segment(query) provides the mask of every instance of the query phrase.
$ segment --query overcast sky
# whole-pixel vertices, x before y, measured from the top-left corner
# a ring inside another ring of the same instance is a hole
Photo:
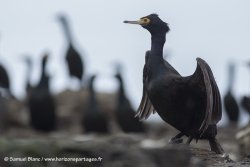
[[[166,41],[165,50],[170,54],[169,61],[182,75],[189,75],[193,73],[196,67],[196,57],[200,57],[206,60],[212,69],[215,76],[222,95],[224,94],[227,86],[227,79],[226,66],[228,61],[234,61],[239,64],[236,74],[236,80],[234,91],[237,97],[250,93],[250,75],[247,68],[242,65],[244,61],[249,60],[250,56],[250,18],[250,1],[248,0],[212,0],[208,1],[192,0],[187,1],[153,0],[128,0],[124,1],[110,0],[101,1],[97,0],[86,1],[80,0],[45,0],[41,1],[27,0],[18,1],[16,0],[10,0],[6,1],[0,0],[0,61],[4,63],[11,76],[12,88],[18,97],[24,96],[24,90],[25,66],[21,59],[22,56],[27,54],[33,57],[36,65],[32,72],[33,82],[36,83],[39,76],[39,60],[43,52],[50,51],[51,55],[51,59],[48,70],[53,77],[51,85],[54,92],[58,92],[64,89],[68,81],[63,58],[66,46],[66,42],[61,28],[56,19],[56,15],[60,13],[64,13],[68,15],[73,33],[75,45],[79,51],[84,54],[85,61],[87,62],[87,73],[89,74],[94,72],[99,74],[100,78],[97,82],[98,91],[114,91],[116,88],[116,81],[112,78],[113,70],[112,62],[119,61],[124,64],[124,69],[128,94],[132,101],[135,107],[137,107],[141,98],[142,88],[142,70],[144,62],[145,51],[150,48],[150,36],[148,32],[139,26],[122,24],[122,20],[136,20],[141,17],[153,13],[157,13],[164,21],[168,22],[171,30],[167,36]]]

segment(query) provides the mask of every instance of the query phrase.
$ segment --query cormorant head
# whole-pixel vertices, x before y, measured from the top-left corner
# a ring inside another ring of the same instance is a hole
[[[66,15],[64,14],[59,14],[57,17],[60,22],[65,24],[67,21]]]
[[[166,23],[159,18],[157,14],[151,14],[149,15],[141,18],[137,21],[124,21],[124,23],[135,24],[141,25],[142,27],[146,29],[152,34],[163,33],[167,33],[170,29],[167,23]]]

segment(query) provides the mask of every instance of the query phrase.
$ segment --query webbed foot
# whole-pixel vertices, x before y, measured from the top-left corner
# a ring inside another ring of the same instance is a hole
[[[183,139],[181,138],[176,138],[174,137],[169,140],[169,144],[179,144],[183,143]]]
[[[183,143],[183,139],[181,137],[185,135],[182,133],[180,133],[170,139],[169,142],[169,144],[178,144]]]

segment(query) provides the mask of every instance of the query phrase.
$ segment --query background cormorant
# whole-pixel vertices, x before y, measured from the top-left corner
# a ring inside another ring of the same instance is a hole
[[[250,116],[250,97],[245,95],[246,96],[243,96],[240,103],[241,103],[241,105],[246,112],[247,110],[247,112]],[[248,68],[250,68],[250,62],[248,62],[247,65]],[[250,118],[249,121],[250,123]]]
[[[236,100],[233,95],[233,87],[235,75],[235,66],[232,61],[228,66],[228,89],[226,95],[224,97],[224,104],[225,110],[228,116],[230,123],[237,124],[237,123],[239,119],[239,108]]]
[[[26,56],[22,58],[24,59],[23,60],[26,66],[26,85],[25,87],[27,95],[28,95],[31,90],[32,90],[32,86],[30,82],[31,80],[32,65],[32,61],[30,57]]]
[[[125,132],[145,132],[145,128],[142,122],[138,121],[140,120],[134,116],[135,114],[135,112],[130,103],[125,93],[124,84],[121,71],[121,65],[117,65],[117,72],[115,76],[117,79],[119,83],[118,98],[115,115],[117,122],[121,129]]]
[[[96,78],[96,75],[92,75],[89,80],[88,91],[89,89],[89,97],[88,102],[84,111],[83,115],[82,124],[85,132],[88,133],[92,132],[101,133],[108,133],[109,131],[109,126],[107,117],[106,113],[101,111],[100,107],[97,101],[96,94],[94,88],[94,82]]]
[[[0,64],[0,88],[4,89],[4,92],[2,93],[7,93],[7,95],[14,98],[10,90],[10,82],[8,74],[6,70],[3,65]]]
[[[9,89],[10,88],[10,84],[9,79],[7,72],[4,67],[0,64],[0,87],[2,88]]]
[[[81,56],[78,51],[77,51],[73,45],[72,35],[70,29],[68,21],[65,15],[59,15],[58,17],[60,22],[62,25],[66,38],[66,39],[68,43],[68,48],[66,52],[66,60],[70,76],[72,77],[76,77],[77,78],[81,81],[83,77],[84,71],[84,65],[83,60]]]
[[[180,131],[180,133],[172,139],[172,141],[185,135],[188,136],[187,145],[194,139],[208,139],[212,151],[214,151],[219,154],[225,153],[216,138],[217,132],[217,127],[216,125],[220,120],[222,116],[221,107],[221,100],[219,91],[211,70],[207,63],[200,58],[197,58],[197,67],[195,72],[193,75],[186,77],[182,77],[168,62],[163,59],[163,50],[166,34],[169,30],[168,23],[163,22],[156,14],[153,14],[143,17],[138,21],[124,21],[125,23],[138,24],[149,31],[151,34],[151,50],[146,52],[146,62],[144,67],[143,90],[143,96],[138,111],[137,116],[141,119],[147,118],[155,109],[162,119]]]
[[[37,86],[31,89],[29,94],[28,95],[28,105],[30,112],[30,118],[31,126],[35,129],[37,130],[46,132],[54,130],[56,125],[56,109],[54,100],[50,92],[49,87],[49,77],[45,71],[47,62],[48,56],[49,55],[45,54],[42,59],[42,69],[41,78]]]

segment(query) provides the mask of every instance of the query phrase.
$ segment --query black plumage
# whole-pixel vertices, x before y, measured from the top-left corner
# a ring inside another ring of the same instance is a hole
[[[8,74],[5,68],[0,64],[0,87],[8,90],[10,89],[10,83]]]
[[[247,112],[250,116],[250,97],[248,96],[243,96],[241,100],[241,105],[246,112],[247,110]]]
[[[106,113],[102,111],[101,110],[99,105],[97,101],[96,94],[94,88],[94,81],[96,77],[95,75],[92,75],[90,78],[88,87],[89,95],[85,110],[83,114],[82,124],[83,128],[86,133],[108,133],[109,131],[108,119]]]
[[[248,94],[248,96],[246,95],[244,96],[243,96],[240,102],[241,105],[245,111],[249,114],[250,114],[250,98]],[[248,63],[245,65],[249,66],[247,67],[250,68],[250,62],[246,62]]]
[[[0,91],[2,91],[3,96],[6,96],[15,99],[15,98],[12,93],[10,89],[10,82],[8,73],[4,67],[4,65],[3,67],[0,63]]]
[[[145,17],[143,17],[138,21],[124,21],[125,23],[138,24],[149,31],[151,34],[151,50],[146,52],[146,60],[143,72],[143,96],[138,110],[136,115],[141,119],[146,119],[152,113],[156,111],[164,121],[168,123],[180,131],[180,133],[172,139],[172,141],[179,139],[184,135],[188,136],[187,145],[194,139],[208,139],[212,151],[214,151],[219,154],[224,152],[218,141],[216,139],[217,131],[217,127],[216,125],[222,117],[220,93],[211,70],[207,63],[200,58],[197,58],[197,68],[193,75],[185,77],[182,77],[168,62],[163,59],[163,50],[166,34],[169,30],[168,24],[164,22],[155,14],[152,14]]]
[[[232,63],[230,63],[228,69],[228,78],[229,76],[228,85],[229,83],[228,88],[226,95],[224,97],[224,104],[225,110],[228,116],[230,123],[232,123],[237,124],[237,123],[239,119],[239,107],[235,98],[233,94],[233,84],[235,76],[235,65]]]
[[[28,105],[30,113],[30,122],[32,127],[37,130],[47,132],[54,130],[55,130],[56,122],[56,111],[55,103],[53,97],[50,92],[49,87],[49,77],[46,72],[45,70],[48,57],[48,55],[44,55],[42,59],[42,69],[41,78],[38,84],[38,85],[31,89],[28,95]]]
[[[26,67],[27,65],[26,74],[26,85],[25,87],[27,95],[28,95],[31,90],[32,90],[32,86],[30,82],[31,78],[32,66],[32,61],[30,57],[26,56],[25,56],[23,60],[24,60]]]
[[[71,33],[68,21],[66,17],[67,16],[61,15],[59,17],[59,21],[61,22],[66,38],[68,43],[68,47],[66,52],[66,56],[65,56],[69,72],[69,73],[71,77],[75,77],[79,79],[81,81],[83,77],[84,73],[84,63],[82,58],[78,51],[74,47]]]
[[[119,83],[118,97],[117,100],[115,116],[118,124],[123,131],[127,133],[131,132],[136,133],[140,133],[145,132],[145,128],[142,122],[140,122],[138,118],[134,117],[135,113],[135,112],[130,103],[126,95],[124,87],[124,84],[120,68],[116,70],[118,71],[117,72],[115,76],[117,79]]]

